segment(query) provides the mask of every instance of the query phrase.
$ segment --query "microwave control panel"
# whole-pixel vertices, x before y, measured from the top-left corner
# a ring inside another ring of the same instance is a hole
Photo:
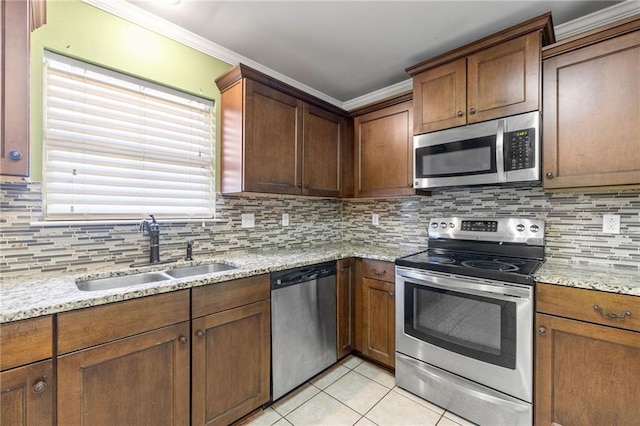
[[[535,167],[535,128],[513,131],[504,133],[505,159],[505,170],[509,171],[532,168]]]

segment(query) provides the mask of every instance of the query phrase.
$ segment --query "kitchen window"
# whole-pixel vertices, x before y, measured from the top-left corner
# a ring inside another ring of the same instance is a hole
[[[146,81],[46,51],[45,56],[43,187],[45,218],[49,220],[138,219],[152,214],[163,219],[213,218],[215,201],[214,164],[214,107],[213,102]]]

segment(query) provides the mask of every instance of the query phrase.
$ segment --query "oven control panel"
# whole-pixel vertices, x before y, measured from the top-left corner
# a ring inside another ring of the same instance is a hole
[[[533,245],[543,245],[544,235],[544,221],[533,219],[509,218],[497,218],[485,219],[450,217],[448,218],[431,218],[428,229],[429,239],[457,239],[483,241],[522,243]]]
[[[498,227],[498,221],[476,220],[461,220],[461,228],[463,231],[486,232],[496,232]]]

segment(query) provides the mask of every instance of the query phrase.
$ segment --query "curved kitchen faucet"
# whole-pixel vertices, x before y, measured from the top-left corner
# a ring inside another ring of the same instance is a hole
[[[150,215],[151,223],[144,219],[140,224],[140,231],[146,231],[150,238],[150,263],[160,263],[159,244],[159,236],[160,230],[159,225],[155,219],[154,215]]]

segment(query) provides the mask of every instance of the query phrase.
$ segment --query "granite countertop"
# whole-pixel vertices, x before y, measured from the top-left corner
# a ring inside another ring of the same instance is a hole
[[[126,268],[101,270],[97,268],[94,273],[72,274],[65,274],[54,276],[7,279],[0,285],[0,323],[8,322],[125,300],[236,279],[292,268],[350,257],[357,257],[389,261],[422,250],[417,248],[408,249],[337,244],[317,247],[294,248],[264,252],[237,252],[209,257],[202,257],[190,262],[180,261],[169,264],[151,266],[140,268]],[[221,262],[234,265],[237,269],[192,277],[178,278],[152,283],[98,291],[79,291],[74,282],[80,280],[128,275],[132,273],[158,271],[184,266],[195,266],[215,262]]]
[[[55,275],[42,277],[8,278],[0,286],[0,323],[8,322],[125,300],[236,279],[350,257],[368,258],[393,262],[396,258],[421,251],[427,248],[394,248],[365,245],[353,245],[337,244],[314,247],[294,248],[261,252],[236,252],[208,257],[202,257],[190,262],[180,261],[174,263],[137,268],[126,268],[101,270],[97,268],[93,273]],[[535,275],[536,282],[640,296],[640,271],[632,271],[547,261]],[[214,262],[221,262],[233,265],[237,269],[192,277],[178,278],[152,283],[98,291],[79,291],[74,283],[78,280],[119,276],[140,272],[150,272],[185,266],[195,266]]]
[[[546,261],[535,275],[536,282],[593,290],[623,294],[636,296],[640,296],[640,270],[625,270],[613,268],[613,267],[563,263],[551,261]]]

